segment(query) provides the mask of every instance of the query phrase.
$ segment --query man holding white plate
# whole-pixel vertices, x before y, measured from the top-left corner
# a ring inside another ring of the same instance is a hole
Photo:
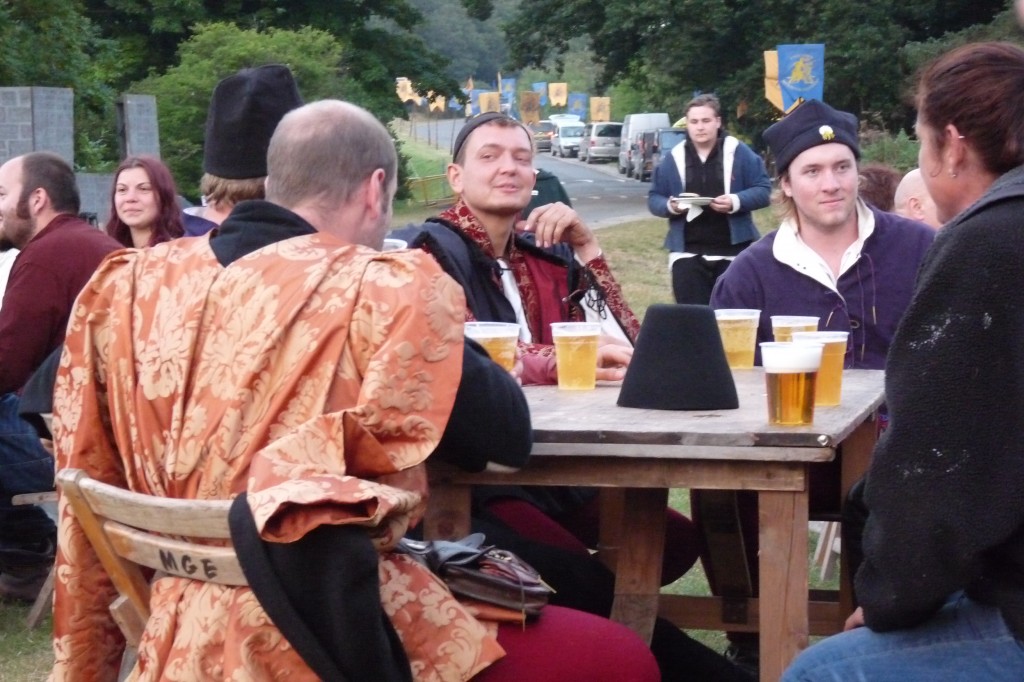
[[[679,303],[708,304],[715,281],[725,271],[732,259],[759,237],[751,212],[769,205],[771,184],[762,159],[748,146],[723,131],[718,97],[703,93],[692,99],[686,106],[687,137],[663,157],[653,173],[647,208],[656,216],[669,218],[669,229],[663,246],[668,249],[674,298]]]

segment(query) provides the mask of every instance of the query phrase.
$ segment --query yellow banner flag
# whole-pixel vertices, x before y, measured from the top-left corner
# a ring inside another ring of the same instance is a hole
[[[568,99],[568,94],[567,83],[549,83],[549,100],[552,106],[558,106],[562,107],[566,106]]]
[[[500,92],[487,92],[479,94],[479,100],[480,113],[489,112],[500,112]]]
[[[537,123],[540,119],[540,93],[533,91],[522,91],[518,93],[519,101],[519,109],[523,123]]]
[[[413,101],[418,104],[419,104],[420,99],[414,89],[410,80],[404,77],[398,77],[396,80],[396,93],[400,100],[404,102]]]
[[[781,111],[784,111],[782,93],[778,78],[779,71],[778,62],[778,52],[773,50],[771,51],[764,51],[765,71],[765,96],[771,104]]]
[[[590,97],[590,120],[593,122],[599,122],[610,121],[610,97]]]

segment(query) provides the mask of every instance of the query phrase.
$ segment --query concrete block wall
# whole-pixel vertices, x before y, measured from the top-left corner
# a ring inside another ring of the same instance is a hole
[[[53,151],[74,167],[74,94],[71,89],[45,87],[19,86],[15,87],[0,87],[0,164],[14,157],[34,151]],[[122,142],[121,147],[122,155],[147,154],[160,157],[160,149],[156,101],[154,96],[125,94],[119,101],[118,131]],[[83,212],[95,214],[100,225],[106,224],[109,210],[109,195],[113,180],[113,174],[76,172],[82,201],[81,208]]]
[[[32,108],[32,87],[5,87],[0,89],[0,164],[19,155],[33,151]]]
[[[0,91],[0,164],[18,155],[34,151],[53,151],[73,165],[74,161],[74,124],[73,91],[66,88],[32,87],[2,87]]]
[[[98,225],[104,227],[109,217],[110,192],[114,182],[114,175],[110,173],[93,173],[77,172],[76,176],[81,198],[81,212],[96,214]]]
[[[124,141],[123,156],[143,155],[160,156],[160,146],[156,98],[151,95],[141,95],[125,94],[119,100],[119,126],[124,129],[120,138]]]

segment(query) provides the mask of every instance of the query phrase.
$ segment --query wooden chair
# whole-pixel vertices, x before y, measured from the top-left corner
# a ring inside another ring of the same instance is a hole
[[[134,655],[149,616],[150,585],[143,568],[172,575],[237,587],[247,583],[233,548],[199,543],[197,539],[230,540],[228,513],[231,502],[226,500],[210,501],[168,499],[137,493],[96,481],[80,469],[66,469],[57,473],[57,486],[66,497],[91,544],[120,595],[111,606],[111,612],[127,641],[126,661],[122,663],[122,676],[131,666],[126,664]]]
[[[50,613],[52,609],[53,595],[54,567],[51,567],[41,589],[26,618],[26,627],[31,630],[37,628],[46,614]],[[12,496],[12,505],[47,504],[52,505],[57,502],[57,494],[54,490],[45,492],[29,493]]]
[[[827,521],[825,522],[816,522],[821,525],[818,540],[812,561],[814,566],[819,568],[819,577],[822,582],[829,579],[835,570],[841,550],[840,529],[840,523],[836,521]]]

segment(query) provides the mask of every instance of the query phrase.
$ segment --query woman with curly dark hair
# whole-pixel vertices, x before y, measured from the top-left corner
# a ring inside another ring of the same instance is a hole
[[[184,230],[180,208],[177,201],[177,190],[171,173],[163,162],[152,156],[130,156],[121,163],[115,174],[115,180],[111,193],[110,218],[106,226],[107,233],[125,246],[139,248],[151,246],[183,236]]]

